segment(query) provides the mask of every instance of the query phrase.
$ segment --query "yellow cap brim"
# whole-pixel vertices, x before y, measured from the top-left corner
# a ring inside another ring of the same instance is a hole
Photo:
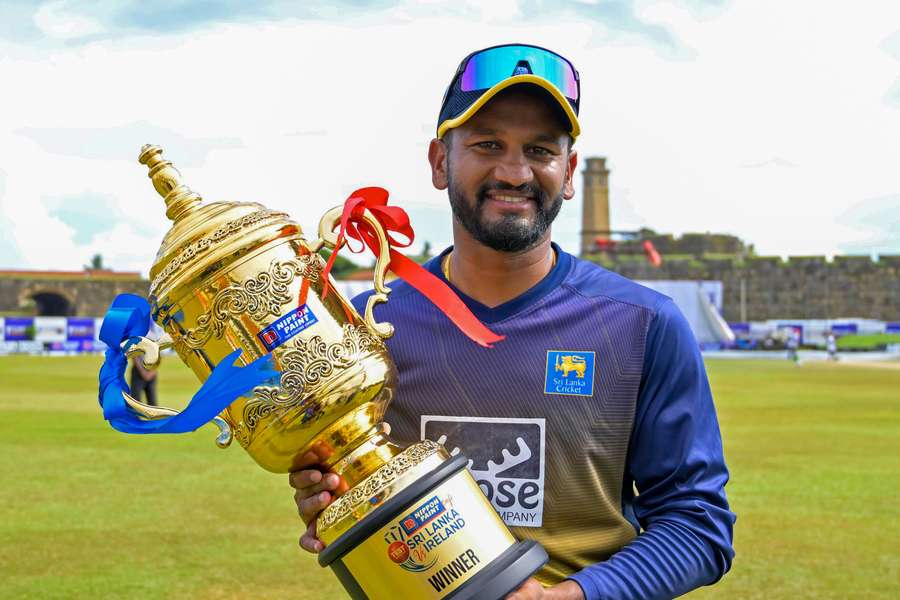
[[[528,83],[536,85],[547,91],[557,102],[563,110],[568,118],[571,126],[570,134],[574,141],[580,133],[580,127],[577,116],[569,102],[562,94],[557,87],[544,78],[530,74],[524,74],[511,77],[500,82],[489,89],[460,115],[454,118],[445,120],[439,125],[437,135],[438,139],[442,138],[447,131],[463,124],[498,93],[507,88],[517,84]]]

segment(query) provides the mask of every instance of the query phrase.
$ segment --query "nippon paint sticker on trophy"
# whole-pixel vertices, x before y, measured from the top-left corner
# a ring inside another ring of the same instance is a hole
[[[390,439],[382,420],[397,383],[397,373],[383,340],[393,334],[393,325],[376,321],[372,307],[389,299],[385,278],[389,269],[425,293],[473,340],[486,346],[501,339],[478,322],[442,282],[394,249],[393,231],[412,237],[402,209],[387,206],[387,192],[379,188],[363,188],[321,218],[317,240],[309,242],[289,215],[249,202],[203,202],[156,146],[146,145],[139,156],[174,223],[162,243],[150,273],[149,301],[129,294],[117,297],[104,320],[99,338],[109,346],[100,375],[100,399],[105,417],[115,429],[130,433],[171,433],[191,431],[210,421],[219,426],[218,446],[227,447],[234,438],[261,467],[278,474],[300,469],[302,456],[314,451],[322,468],[341,474],[349,488],[318,516],[317,533],[327,547],[319,555],[319,565],[330,566],[352,598],[384,599],[391,598],[501,599],[547,562],[547,553],[536,542],[515,540],[466,468],[465,455],[450,456],[441,444],[427,440],[404,446]],[[165,347],[172,347],[204,384],[183,412],[144,405],[129,396],[123,375],[128,357],[138,357],[151,367]],[[373,293],[362,317],[329,281],[330,266],[348,236],[364,242],[377,255]],[[155,342],[146,337],[151,318],[166,334]],[[318,253],[324,249],[333,251],[329,263]]]

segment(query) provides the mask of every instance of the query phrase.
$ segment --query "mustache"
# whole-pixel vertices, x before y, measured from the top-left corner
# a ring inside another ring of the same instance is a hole
[[[484,203],[487,199],[488,192],[493,191],[513,191],[526,194],[539,203],[542,204],[546,198],[546,195],[540,187],[532,183],[525,183],[518,186],[514,186],[505,183],[498,182],[494,183],[489,183],[484,185],[479,189],[477,197],[479,205]]]

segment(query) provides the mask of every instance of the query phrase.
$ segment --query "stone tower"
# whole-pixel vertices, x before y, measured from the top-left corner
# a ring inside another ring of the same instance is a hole
[[[601,157],[587,159],[585,168],[583,172],[583,204],[581,242],[581,256],[594,252],[595,241],[598,237],[603,238],[609,238],[607,233],[610,229],[609,190],[609,171],[605,166],[606,159]]]

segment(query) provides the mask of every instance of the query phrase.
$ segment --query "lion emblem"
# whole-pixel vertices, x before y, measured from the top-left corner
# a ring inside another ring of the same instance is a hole
[[[563,377],[568,377],[570,372],[574,371],[578,379],[583,379],[585,375],[586,365],[585,357],[574,355],[556,355],[555,371],[563,373]]]

